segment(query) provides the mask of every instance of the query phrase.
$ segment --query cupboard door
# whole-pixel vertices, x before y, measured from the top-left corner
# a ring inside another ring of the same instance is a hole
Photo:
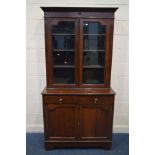
[[[46,118],[47,128],[46,126],[47,132],[47,138],[50,139],[55,139],[53,140],[60,139],[75,139],[77,131],[76,132],[77,126],[77,122],[76,124],[77,116],[77,111],[75,106],[73,105],[63,105],[50,104],[46,105]]]
[[[82,105],[80,108],[80,138],[83,139],[87,140],[90,139],[111,139],[112,133],[112,128],[113,114],[113,110],[112,106],[106,105]]]
[[[105,75],[105,67],[106,55],[109,47],[109,33],[108,22],[101,20],[97,19],[99,20],[83,19],[85,20],[81,20],[81,49],[82,47],[81,52],[82,57],[81,62],[83,72],[82,73],[81,79],[82,84],[91,84],[97,85],[98,83],[98,86],[105,83],[104,77]]]
[[[47,27],[49,37],[48,38],[48,55],[47,59],[49,59],[48,63],[47,65],[51,64],[50,65],[48,69],[48,72],[50,72],[50,76],[49,76],[51,84],[56,85],[68,85],[72,84],[72,85],[77,83],[76,68],[77,70],[77,61],[75,58],[77,57],[76,53],[77,49],[77,21],[74,19],[69,19],[61,18],[63,19],[58,19],[52,18],[54,19],[49,19],[48,29]]]

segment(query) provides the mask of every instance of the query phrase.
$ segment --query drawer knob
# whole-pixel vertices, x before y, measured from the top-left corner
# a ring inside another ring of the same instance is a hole
[[[61,97],[59,100],[59,104],[62,104],[63,99]]]
[[[98,98],[95,98],[94,101],[95,105],[98,101]]]

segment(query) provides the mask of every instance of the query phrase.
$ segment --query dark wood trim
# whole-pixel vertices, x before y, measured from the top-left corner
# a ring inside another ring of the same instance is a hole
[[[45,19],[45,47],[46,51],[45,49],[46,64],[46,75],[47,83],[47,87],[51,87],[52,79],[51,64],[52,64],[51,57],[51,52],[48,51],[51,51],[51,44],[49,40],[50,40],[49,29],[49,22],[51,22],[47,19]]]
[[[99,140],[101,141],[45,141],[45,146],[46,150],[48,150],[56,148],[61,148],[65,147],[66,149],[66,147],[71,148],[78,148],[76,147],[84,148],[88,147],[90,148],[94,148],[98,147],[99,148],[103,148],[109,150],[112,148],[112,142],[111,140],[109,141],[104,140],[106,141]]]
[[[80,67],[79,72],[79,86],[81,86],[82,82],[83,77],[82,79],[83,73],[83,21],[84,20],[80,19],[79,27],[80,31],[79,36],[80,40],[79,38],[79,63],[80,61],[79,69]]]
[[[80,8],[76,7],[72,8],[57,7],[41,7],[41,8],[44,12],[44,17],[48,18],[55,17],[70,17],[68,18],[72,17],[85,18],[87,17],[92,18],[114,18],[114,12],[119,8],[87,8],[89,7],[84,8]]]
[[[78,82],[77,83],[79,88],[80,84],[80,80],[81,81],[80,77],[81,71],[81,63],[80,58],[81,60],[81,51],[80,53],[81,49],[81,45],[80,47],[81,40],[80,42],[81,38],[81,34],[80,36],[81,33],[81,29],[79,25],[80,24],[80,20],[78,17],[77,22],[78,22],[77,33],[77,45],[78,43],[77,48],[77,58],[76,56],[77,60],[77,66],[78,64],[77,68]]]
[[[106,48],[105,61],[105,65],[104,80],[105,82],[104,83],[106,88],[110,87],[109,82],[110,78],[109,80],[110,77],[109,77],[111,70],[108,69],[110,69],[111,61],[110,63],[111,58],[110,60],[111,55],[110,57],[111,53],[110,48],[110,20],[108,20],[106,30]]]
[[[46,86],[42,92],[42,95],[115,95],[115,93],[112,88],[106,88],[108,89],[102,88],[46,88]]]
[[[83,12],[81,11],[86,12],[113,12],[113,13],[119,8],[117,7],[111,7],[107,8],[106,6],[106,8],[104,7],[100,8],[102,7],[41,7],[41,9],[45,12],[52,12],[50,11],[59,12],[63,12],[61,11],[68,12]]]
[[[109,78],[108,76],[109,82],[109,87],[111,84],[111,75],[112,63],[113,49],[113,42],[114,28],[114,20],[115,19],[111,20],[110,25],[110,60],[109,73]]]
[[[71,17],[75,18],[73,17],[84,18],[88,18],[86,17],[93,18],[97,18],[95,17],[100,18],[107,18],[111,19],[109,18],[113,19],[114,18],[114,14],[109,12],[98,12],[94,13],[90,12],[81,12],[83,13],[79,12],[81,13],[71,12],[70,13],[62,12],[58,13],[54,12],[45,12],[45,15],[43,15],[47,18],[56,17],[67,17],[71,18]]]
[[[78,31],[79,33],[78,28],[78,19],[76,19],[75,22],[75,35],[76,33],[75,38],[75,85],[78,86],[79,76],[78,77],[78,72],[79,70],[78,71],[79,67],[79,57],[78,50],[79,44],[78,45],[79,41]]]

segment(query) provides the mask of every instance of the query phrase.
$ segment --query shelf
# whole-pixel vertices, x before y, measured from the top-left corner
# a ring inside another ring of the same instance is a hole
[[[93,50],[89,49],[85,49],[82,51],[87,52],[105,52],[105,50],[99,50],[91,49]]]
[[[73,65],[53,65],[54,68],[75,68],[75,66]]]
[[[50,35],[60,35],[58,36],[67,35],[76,35],[74,34],[67,34],[63,33],[65,34],[54,33]]]
[[[98,68],[104,68],[104,66],[100,65],[84,65],[83,68],[95,68],[93,69]]]
[[[57,52],[63,52],[67,51],[71,52],[75,52],[75,49],[52,49],[52,51]]]
[[[85,36],[85,35],[88,36],[86,35],[95,36],[105,36],[107,34],[82,34]]]

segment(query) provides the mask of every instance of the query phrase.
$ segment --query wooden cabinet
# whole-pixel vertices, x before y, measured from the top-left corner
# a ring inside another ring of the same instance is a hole
[[[115,92],[111,89],[110,84],[111,75],[112,55],[113,30],[114,24],[114,13],[118,8],[71,8],[49,7],[41,7],[44,12],[45,28],[45,44],[46,66],[46,73],[47,85],[42,93],[43,99],[44,126],[45,138],[45,149],[51,149],[57,147],[101,147],[106,149],[110,149],[112,145],[112,130],[114,106],[114,100]]]

